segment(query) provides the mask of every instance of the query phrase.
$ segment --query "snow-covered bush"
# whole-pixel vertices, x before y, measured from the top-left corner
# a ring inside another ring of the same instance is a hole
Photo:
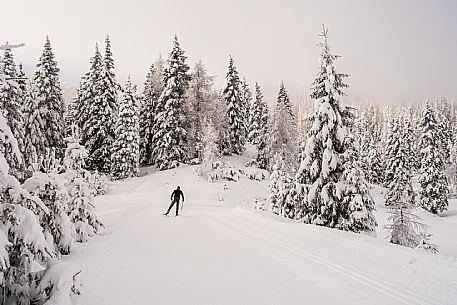
[[[224,167],[222,168],[218,168],[214,169],[210,174],[209,173],[208,180],[210,183],[214,182],[218,180],[225,179],[231,181],[238,182],[240,178],[240,172],[238,169],[232,168],[228,168]]]
[[[91,189],[94,196],[106,194],[109,190],[109,184],[110,180],[108,176],[101,173],[97,171],[90,173],[89,181],[90,189]]]
[[[44,296],[47,301],[42,305],[70,305],[74,304],[73,297],[80,294],[79,287],[80,289],[79,275],[81,271],[74,265],[67,263],[65,263],[55,259],[50,259],[47,265],[47,269],[45,270],[40,283],[37,289]]]
[[[266,179],[268,176],[268,171],[257,168],[247,167],[249,168],[243,168],[239,169],[239,171],[242,175],[251,180],[261,181]]]
[[[411,207],[405,204],[401,205],[397,205],[390,208],[391,215],[388,219],[389,224],[385,226],[389,231],[389,239],[391,243],[400,245],[412,248],[416,248],[422,243],[424,236],[424,232],[427,226],[420,222],[420,218],[416,215],[411,212]]]
[[[39,215],[41,225],[43,226],[45,234],[50,245],[55,245],[55,250],[63,254],[69,254],[75,241],[76,235],[75,227],[67,213],[69,212],[68,205],[68,193],[65,185],[67,181],[62,175],[54,172],[42,173],[44,172],[35,172],[32,176],[24,182],[23,187],[30,193],[40,198],[49,210],[49,214],[43,214]]]

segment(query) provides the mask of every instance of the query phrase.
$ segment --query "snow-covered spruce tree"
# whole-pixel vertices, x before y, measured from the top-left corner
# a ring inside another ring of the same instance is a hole
[[[447,210],[448,204],[448,186],[447,179],[444,173],[445,153],[442,146],[443,136],[437,122],[435,112],[430,103],[426,103],[422,111],[420,125],[422,132],[419,141],[421,164],[419,182],[421,186],[420,195],[420,205],[426,210],[435,214]]]
[[[244,152],[245,138],[246,133],[243,109],[243,97],[241,93],[241,83],[232,57],[230,55],[229,62],[228,71],[226,75],[226,84],[223,91],[224,99],[226,103],[227,107],[228,131],[228,140],[230,147],[230,152],[236,154],[240,155]]]
[[[296,185],[305,184],[300,190],[307,193],[306,197],[301,194],[296,198],[304,198],[307,203],[297,202],[297,206],[305,207],[306,211],[303,220],[307,222],[330,227],[342,228],[343,217],[347,215],[347,208],[340,200],[339,195],[342,191],[343,160],[340,156],[344,153],[344,142],[347,135],[347,129],[348,111],[342,102],[343,88],[348,86],[343,83],[343,79],[348,75],[336,73],[333,62],[339,57],[330,53],[330,49],[327,40],[327,31],[325,28],[322,34],[324,41],[320,45],[322,49],[320,61],[320,68],[312,87],[311,97],[314,101],[314,112],[311,117],[313,121],[312,127],[308,133],[302,160],[296,176]]]
[[[66,128],[66,133],[70,135],[71,135],[73,130],[75,126],[78,127],[77,120],[79,102],[81,95],[81,82],[78,86],[77,90],[76,95],[73,99],[70,100],[67,106],[66,111],[64,115],[65,124]]]
[[[102,58],[97,45],[96,46],[95,54],[91,59],[91,66],[90,70],[86,75],[82,83],[81,90],[81,98],[79,102],[78,113],[78,119],[81,135],[82,143],[89,152],[89,157],[87,163],[88,168],[92,170],[97,170],[103,173],[109,173],[110,169],[111,149],[114,138],[114,129],[116,118],[116,106],[113,102],[111,90],[116,90],[107,86],[110,82],[109,78],[111,74]]]
[[[282,155],[284,159],[285,166],[289,172],[295,172],[297,160],[296,159],[297,150],[296,135],[296,127],[293,115],[289,107],[289,99],[284,87],[284,83],[281,83],[277,101],[272,118],[271,123],[268,146],[270,154],[270,158],[273,158],[278,153]]]
[[[32,92],[26,96],[24,111],[25,122],[24,129],[25,134],[24,143],[24,151],[25,165],[28,166],[38,158],[45,156],[46,152],[47,144],[45,133],[45,128],[46,130],[44,109],[40,107],[39,101]]]
[[[415,132],[413,128],[410,116],[408,112],[404,111],[402,117],[402,124],[401,137],[407,157],[408,162],[407,165],[410,171],[413,172],[415,171],[417,162],[416,160],[414,147],[415,143],[414,136]]]
[[[248,131],[248,135],[247,140],[252,144],[258,144],[259,136],[261,132],[261,116],[263,97],[259,84],[256,81],[255,86],[255,97],[250,105],[249,110]]]
[[[260,86],[256,83],[256,103],[258,103],[258,114],[256,120],[258,119],[258,132],[255,140],[257,145],[258,152],[256,160],[259,168],[263,169],[267,169],[269,165],[269,155],[268,146],[269,138],[268,140],[269,132],[269,118],[268,107],[263,99],[263,96],[261,92]]]
[[[351,133],[346,137],[345,142],[346,150],[343,156],[344,162],[343,167],[344,169],[343,173],[344,189],[341,195],[342,206],[347,209],[347,215],[344,216],[345,221],[341,225],[341,229],[357,232],[370,232],[374,231],[377,224],[373,213],[375,209],[375,204],[371,196],[369,188],[365,179],[365,175],[360,162],[359,157],[358,147],[353,135]]]
[[[242,99],[242,103],[241,105],[243,116],[245,135],[245,140],[248,140],[249,126],[249,112],[250,106],[252,103],[253,98],[252,97],[252,93],[249,84],[245,78],[242,79],[240,84]]]
[[[383,171],[381,157],[377,148],[377,146],[373,137],[371,137],[368,146],[368,154],[366,160],[363,162],[367,162],[366,169],[366,178],[369,183],[376,184],[381,184],[383,180]]]
[[[85,169],[85,160],[88,156],[88,152],[83,146],[79,144],[79,139],[76,132],[74,135],[66,138],[67,143],[67,147],[63,161],[66,168],[66,174],[68,181],[67,185],[68,193],[68,214],[71,221],[75,224],[76,234],[76,241],[81,242],[85,242],[90,237],[100,232],[103,227],[102,223],[95,214],[94,197],[89,185],[90,173]]]
[[[18,75],[16,66],[11,49],[6,48],[4,51],[4,55],[0,64],[1,74],[9,81],[2,82],[0,89],[0,110],[6,118],[13,134],[17,141],[21,153],[24,153],[24,124],[22,111],[24,102],[25,92],[18,82]],[[10,165],[11,174],[17,178],[20,178],[21,174],[21,170],[19,162],[16,159],[11,151],[7,150],[3,152]]]
[[[111,166],[111,176],[115,179],[121,179],[138,176],[139,170],[139,124],[135,94],[129,77],[124,88],[123,98],[119,110],[119,116],[116,125],[116,136],[113,147]]]
[[[64,114],[65,108],[58,74],[60,70],[57,66],[49,38],[47,35],[43,52],[37,65],[37,70],[34,75],[34,85],[33,89],[34,93],[33,98],[38,99],[38,106],[41,110],[41,117],[44,123],[43,134],[45,138],[45,145],[49,148],[56,148],[57,156],[62,156],[65,145],[64,140],[66,132],[64,121]],[[43,156],[42,151],[37,151],[38,156]]]
[[[445,97],[441,97],[441,99],[435,103],[435,114],[440,136],[441,148],[445,164],[449,164],[448,163],[450,156],[450,151],[452,144],[453,140],[453,133],[451,121],[452,112],[450,104]]]
[[[411,170],[409,161],[409,157],[406,152],[406,146],[400,138],[400,131],[397,131],[393,136],[398,139],[398,147],[395,156],[391,158],[390,168],[392,172],[392,177],[387,187],[388,190],[385,196],[386,206],[392,206],[398,204],[403,205],[414,206],[415,199],[411,181]]]
[[[280,87],[278,95],[277,104],[281,104],[284,105],[290,116],[294,119],[295,119],[295,117],[292,109],[292,105],[290,101],[290,98],[285,88],[284,83],[285,82],[281,82],[280,85]]]
[[[158,100],[162,92],[163,88],[162,76],[163,72],[163,61],[161,57],[151,65],[150,70],[147,75],[141,100],[142,100],[139,118],[140,126],[140,130],[139,134],[140,138],[140,163],[144,165],[150,165],[154,164],[154,157],[152,153],[155,144],[153,141],[153,135],[155,134],[154,125],[157,113],[157,106]]]
[[[389,187],[389,186],[393,179],[395,171],[395,161],[397,157],[397,153],[401,142],[400,133],[398,128],[398,124],[396,119],[391,117],[388,121],[387,129],[386,134],[386,140],[384,152],[384,176],[383,183],[385,187]]]
[[[280,153],[276,153],[273,158],[274,162],[272,173],[270,176],[269,193],[269,211],[274,214],[279,215],[285,215],[285,207],[287,194],[291,184],[291,179],[287,172],[284,160]]]
[[[212,88],[214,77],[208,76],[202,61],[197,62],[191,75],[191,80],[186,95],[187,121],[188,154],[190,159],[197,159],[199,163],[202,161],[203,137],[203,125],[206,120],[212,119],[210,116],[212,112],[213,102],[215,98],[215,95]]]
[[[176,167],[181,163],[186,161],[187,153],[187,135],[186,131],[185,94],[188,87],[189,79],[188,71],[189,67],[185,62],[186,57],[179,44],[177,36],[174,36],[173,48],[167,61],[164,71],[164,89],[158,101],[156,122],[154,128],[155,133],[153,137],[153,141],[155,145],[153,152],[157,166],[160,170],[164,170]]]

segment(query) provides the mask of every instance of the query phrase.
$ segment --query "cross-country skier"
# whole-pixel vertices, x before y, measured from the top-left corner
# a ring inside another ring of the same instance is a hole
[[[183,193],[180,188],[180,186],[177,186],[177,189],[172,192],[171,197],[172,202],[171,203],[167,211],[164,215],[168,215],[168,214],[174,205],[175,203],[176,205],[176,216],[178,216],[179,207],[179,203],[181,196],[184,203],[184,197]]]

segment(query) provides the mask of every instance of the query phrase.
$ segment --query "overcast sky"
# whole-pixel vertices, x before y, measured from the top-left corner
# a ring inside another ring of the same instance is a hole
[[[122,83],[129,73],[137,84],[141,85],[150,65],[160,54],[167,57],[172,45],[172,36],[177,34],[191,66],[201,58],[211,75],[216,75],[218,89],[223,85],[229,54],[233,55],[240,73],[250,82],[259,81],[264,88],[275,91],[282,79],[291,93],[307,92],[317,71],[319,51],[316,45],[323,22],[329,29],[329,42],[333,51],[343,56],[337,63],[338,71],[350,74],[348,82],[352,98],[363,97],[381,101],[431,97],[445,95],[453,99],[457,98],[457,0],[382,0],[341,0],[329,1],[282,0],[278,1],[248,0],[219,1],[215,0],[125,0],[46,0],[34,1],[12,0],[0,0],[2,11],[0,19],[0,41],[14,43],[25,42],[27,47],[15,50],[16,62],[23,62],[28,72],[32,72],[43,47],[45,34],[49,35],[61,72],[61,82],[74,85],[87,70],[96,42],[103,43],[106,33],[111,36],[117,78]]]

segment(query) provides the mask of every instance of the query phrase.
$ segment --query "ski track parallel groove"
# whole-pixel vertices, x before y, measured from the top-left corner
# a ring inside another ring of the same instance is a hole
[[[404,304],[443,305],[433,300],[415,295],[410,292],[400,292],[386,282],[371,278],[358,271],[354,271],[336,264],[327,259],[319,257],[309,252],[286,243],[261,233],[257,232],[253,229],[248,227],[239,220],[235,220],[236,217],[232,217],[228,220],[227,217],[220,217],[224,226],[234,230],[238,229],[251,236],[284,249],[308,259],[313,262],[335,272],[360,284],[398,301]]]

